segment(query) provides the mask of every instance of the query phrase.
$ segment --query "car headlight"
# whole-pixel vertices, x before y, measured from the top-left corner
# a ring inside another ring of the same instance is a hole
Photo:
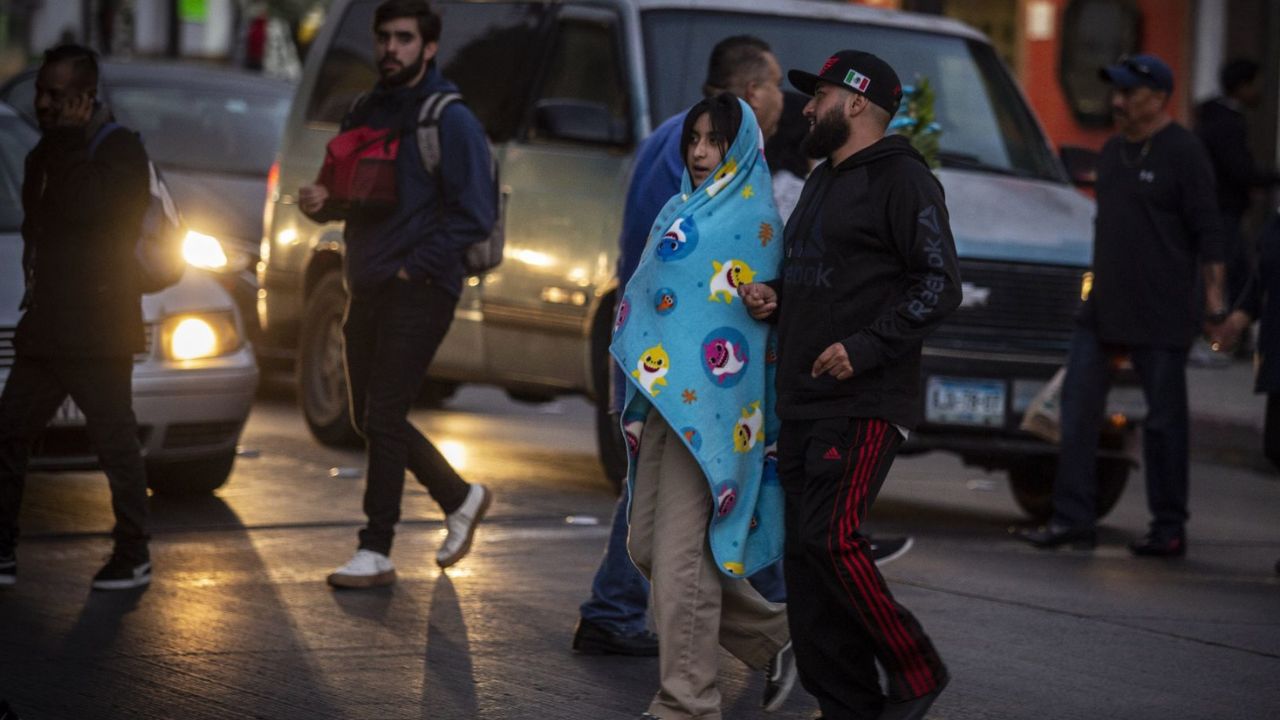
[[[192,266],[217,272],[238,272],[246,268],[250,261],[248,254],[229,243],[212,236],[189,229],[183,240],[183,257]]]
[[[165,354],[169,359],[183,361],[210,358],[228,354],[240,348],[243,343],[232,314],[228,312],[188,314],[175,315],[164,320],[162,327],[162,346]]]

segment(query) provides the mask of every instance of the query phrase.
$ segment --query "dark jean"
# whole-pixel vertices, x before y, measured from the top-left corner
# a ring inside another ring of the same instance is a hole
[[[1160,537],[1181,536],[1188,518],[1189,422],[1186,377],[1187,348],[1103,345],[1092,328],[1080,324],[1073,335],[1061,395],[1061,448],[1053,497],[1053,524],[1074,528],[1093,528],[1097,518],[1097,449],[1116,358],[1127,355],[1140,379],[1149,410],[1143,425],[1143,454],[1148,504],[1153,517],[1150,531]]]
[[[452,321],[457,299],[450,292],[428,282],[393,279],[373,292],[349,299],[344,324],[344,350],[353,421],[367,443],[367,474],[363,507],[369,523],[359,534],[359,548],[389,554],[400,513],[406,466],[447,514],[456,510],[463,502],[470,488],[433,444],[407,420],[412,401],[417,396],[429,366]]]
[[[590,598],[579,606],[581,618],[615,633],[626,635],[638,634],[646,628],[645,618],[648,602],[649,584],[630,559],[627,548],[629,498],[625,488],[615,507],[610,534],[600,565],[593,579]],[[756,573],[748,580],[762,596],[771,602],[786,603],[786,591],[781,561]]]
[[[89,439],[109,482],[115,522],[112,534],[117,555],[136,564],[149,560],[146,529],[148,509],[147,486],[135,416],[132,409],[132,358],[53,359],[18,356],[0,398],[0,557],[12,555],[19,535],[18,519],[31,448],[68,395],[83,412]]]

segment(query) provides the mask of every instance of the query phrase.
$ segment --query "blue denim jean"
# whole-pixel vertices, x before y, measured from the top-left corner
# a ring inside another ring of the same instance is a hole
[[[592,583],[591,597],[580,606],[580,615],[582,619],[598,625],[611,632],[627,635],[636,634],[646,629],[645,617],[648,604],[649,584],[632,562],[627,550],[628,518],[628,494],[624,491],[616,504],[607,546]],[[780,561],[751,577],[750,582],[761,595],[772,602],[786,602],[785,582]]]
[[[1097,448],[1116,356],[1128,356],[1141,381],[1149,412],[1143,424],[1143,455],[1148,503],[1152,515],[1151,532],[1161,536],[1181,535],[1188,517],[1189,421],[1186,378],[1187,348],[1102,345],[1092,327],[1080,324],[1073,335],[1061,395],[1061,450],[1053,497],[1053,524],[1074,528],[1092,528],[1097,520]]]

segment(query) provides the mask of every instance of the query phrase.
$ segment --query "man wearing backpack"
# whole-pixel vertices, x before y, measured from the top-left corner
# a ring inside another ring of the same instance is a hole
[[[132,402],[133,355],[145,351],[136,246],[150,198],[148,160],[139,138],[133,132],[110,131],[91,149],[99,130],[110,122],[110,111],[96,100],[98,64],[92,49],[66,44],[46,52],[36,83],[35,109],[43,138],[27,157],[23,188],[23,262],[27,288],[14,340],[16,357],[0,400],[0,586],[14,585],[17,573],[15,549],[26,467],[32,444],[68,398],[83,413],[89,438],[109,481],[115,518],[113,554],[91,582],[94,589],[112,590],[142,587],[150,583],[146,479]]]
[[[482,125],[462,103],[449,103],[438,116],[439,158],[434,169],[419,147],[418,120],[427,102],[439,103],[444,94],[458,93],[456,86],[443,78],[435,62],[442,21],[424,0],[388,0],[376,8],[373,25],[380,83],[352,106],[331,149],[318,183],[299,189],[300,209],[315,221],[345,220],[345,280],[350,295],[344,327],[346,369],[354,423],[366,439],[368,460],[364,510],[368,518],[354,558],[327,577],[331,586],[363,588],[391,584],[396,578],[389,554],[399,514],[406,466],[446,513],[447,536],[435,559],[444,568],[461,560],[469,550],[476,527],[490,506],[492,493],[481,485],[466,483],[428,439],[409,423],[407,415],[433,357],[451,323],[466,271],[463,263],[469,247],[488,239],[497,217],[497,204],[490,152]],[[386,169],[371,188],[340,186],[337,179],[354,176],[349,167],[331,167],[335,148],[347,133],[373,137],[381,131],[368,165]]]

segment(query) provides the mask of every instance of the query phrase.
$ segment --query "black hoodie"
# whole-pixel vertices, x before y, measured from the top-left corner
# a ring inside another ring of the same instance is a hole
[[[920,421],[920,361],[923,338],[960,304],[961,293],[956,254],[942,187],[925,162],[905,138],[896,135],[882,139],[833,168],[826,162],[813,170],[784,232],[785,254],[781,279],[772,285],[779,291],[779,326],[778,415],[785,420],[849,417],[879,418],[911,429]],[[818,356],[835,341],[844,344],[855,374],[842,382],[827,374],[812,379],[811,369]]]

